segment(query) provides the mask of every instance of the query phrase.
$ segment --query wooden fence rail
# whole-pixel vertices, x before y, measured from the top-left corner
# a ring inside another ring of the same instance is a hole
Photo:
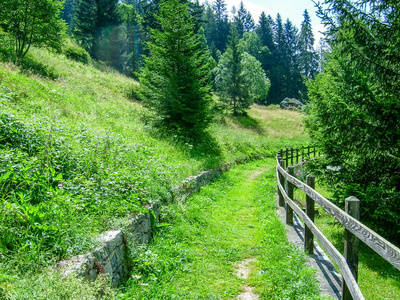
[[[364,299],[364,298],[357,284],[358,270],[358,239],[362,241],[386,260],[395,267],[400,270],[400,249],[389,242],[372,230],[357,220],[359,217],[359,200],[354,197],[346,198],[346,212],[345,212],[314,190],[314,176],[311,175],[307,176],[307,184],[294,177],[294,169],[293,162],[296,157],[296,163],[304,161],[306,158],[317,157],[316,146],[308,146],[306,147],[285,149],[280,151],[277,156],[277,181],[280,206],[286,205],[286,212],[287,224],[293,224],[293,211],[302,219],[305,224],[305,249],[308,253],[312,254],[312,242],[315,236],[317,239],[339,267],[342,273],[344,281],[343,284],[342,299]],[[314,203],[318,204],[326,211],[336,219],[345,227],[345,257],[343,257],[324,235],[320,231],[313,222]],[[306,200],[306,213],[293,202],[293,186],[301,190],[307,195]]]

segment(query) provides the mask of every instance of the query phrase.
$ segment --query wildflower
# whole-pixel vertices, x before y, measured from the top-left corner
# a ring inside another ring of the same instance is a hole
[[[342,168],[339,166],[330,166],[330,165],[326,167],[327,169],[332,171],[336,171],[336,172],[341,170]]]
[[[102,169],[104,169],[104,166],[102,165],[99,167]]]
[[[92,181],[95,179],[91,177],[91,178],[88,179]]]
[[[109,171],[110,169],[111,168],[106,168],[106,171]]]
[[[58,184],[58,188],[62,189],[63,185],[61,182]]]

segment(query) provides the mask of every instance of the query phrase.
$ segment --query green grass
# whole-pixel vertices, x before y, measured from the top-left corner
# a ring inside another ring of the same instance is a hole
[[[281,145],[306,142],[308,138],[299,124],[302,116],[297,113],[253,106],[248,117],[235,118],[219,115],[204,139],[196,142],[185,140],[173,133],[160,132],[153,128],[146,110],[131,97],[138,83],[98,64],[83,64],[67,59],[64,55],[56,54],[40,49],[32,49],[25,60],[17,65],[5,59],[0,65],[0,288],[12,286],[22,288],[19,282],[27,282],[36,273],[64,258],[87,252],[96,246],[96,236],[103,231],[116,228],[125,219],[142,210],[143,204],[160,198],[166,201],[171,197],[170,187],[178,184],[186,177],[217,166],[223,162],[250,157],[257,154],[273,155]],[[292,134],[300,129],[300,135]]]
[[[131,278],[121,298],[134,299],[233,299],[241,293],[246,285],[252,286],[262,299],[320,299],[318,288],[313,276],[314,272],[305,267],[306,254],[286,241],[284,225],[279,221],[276,211],[276,186],[274,182],[275,171],[273,158],[238,166],[207,187],[203,187],[200,193],[191,198],[185,203],[179,203],[171,205],[162,211],[163,222],[169,222],[171,226],[161,229],[151,244],[131,253],[134,264]],[[246,280],[242,280],[235,275],[238,263],[249,258],[257,259],[252,263],[250,277]]]
[[[365,299],[378,300],[400,299],[400,271],[391,265],[366,245],[360,241],[359,258],[359,268],[358,283]],[[335,219],[326,212],[318,205],[315,205],[320,215],[315,217],[315,222],[318,227],[323,233],[342,254],[344,250],[344,227]],[[328,199],[332,198],[332,192],[317,180],[316,189],[319,193]],[[294,198],[299,200],[300,203],[305,203],[305,193],[297,189],[294,194]],[[338,271],[339,269],[336,265]]]

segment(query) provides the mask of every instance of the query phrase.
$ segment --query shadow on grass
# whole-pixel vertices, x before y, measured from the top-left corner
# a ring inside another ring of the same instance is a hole
[[[30,73],[54,80],[56,80],[59,76],[54,68],[50,66],[48,66],[36,60],[32,57],[28,55],[23,58],[18,59],[14,62],[20,67],[21,67],[21,70],[26,73]]]
[[[156,118],[150,114],[148,115],[143,115],[142,119],[153,138],[165,140],[176,147],[181,149],[183,153],[187,153],[190,157],[199,161],[203,160],[203,167],[205,170],[218,167],[223,162],[222,151],[215,138],[206,130],[202,132],[192,133],[185,132],[181,130],[168,129]]]
[[[25,74],[32,74],[51,79],[51,80],[55,80],[60,77],[55,68],[51,66],[46,65],[39,61],[33,56],[29,52],[25,57],[21,58],[16,57],[11,51],[7,51],[1,48],[0,59],[4,62],[11,62],[20,67],[22,72]]]
[[[260,135],[264,135],[265,134],[265,130],[261,125],[261,121],[251,117],[247,115],[242,115],[244,116],[229,116],[230,119],[238,126],[255,132]]]

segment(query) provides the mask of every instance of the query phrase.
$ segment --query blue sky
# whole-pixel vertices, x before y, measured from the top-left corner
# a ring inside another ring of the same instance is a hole
[[[312,20],[312,24],[314,35],[316,42],[314,46],[316,47],[319,39],[322,35],[317,31],[323,31],[324,27],[321,25],[320,20],[316,15],[316,9],[312,0],[243,0],[244,5],[247,10],[250,11],[256,23],[258,23],[259,17],[263,10],[267,15],[271,15],[275,20],[277,13],[280,13],[284,23],[288,17],[299,30],[303,19],[303,13],[305,9],[307,9]],[[229,13],[234,5],[238,9],[241,0],[225,0],[226,5]],[[211,4],[214,0],[206,0]],[[204,0],[200,2],[206,2]]]

